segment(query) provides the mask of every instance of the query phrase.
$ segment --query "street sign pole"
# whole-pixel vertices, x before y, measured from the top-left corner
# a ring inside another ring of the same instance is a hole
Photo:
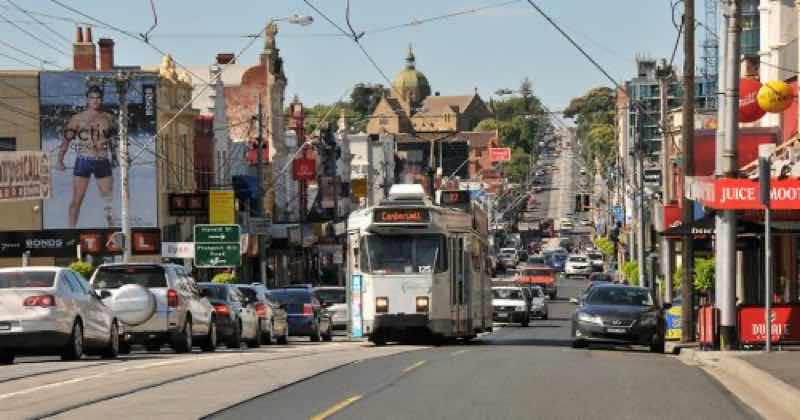
[[[765,340],[765,352],[771,352],[772,321],[771,312],[772,289],[771,250],[771,232],[770,189],[771,167],[769,158],[763,157],[759,157],[758,162],[760,193],[760,201],[764,205],[765,217],[764,252],[765,260],[765,313],[764,311],[766,329]]]

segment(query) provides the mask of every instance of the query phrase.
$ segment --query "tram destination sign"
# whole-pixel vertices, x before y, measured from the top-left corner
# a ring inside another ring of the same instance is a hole
[[[430,212],[426,209],[405,208],[403,209],[376,209],[374,212],[374,223],[430,223]]]

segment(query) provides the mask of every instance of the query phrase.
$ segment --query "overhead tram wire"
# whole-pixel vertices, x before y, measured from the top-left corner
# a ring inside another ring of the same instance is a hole
[[[33,14],[17,5],[13,0],[6,0],[8,4],[12,5],[18,11],[23,13],[27,16],[34,20],[34,21],[52,34],[59,38],[68,43],[68,44],[72,42],[71,40],[59,32],[54,29],[44,22],[36,18]]]
[[[48,42],[39,37],[18,24],[11,21],[8,17],[1,13],[0,14],[0,19],[16,28],[20,31],[37,41],[41,44],[45,46],[58,53],[67,57],[71,57],[71,54],[59,48],[54,46]]]

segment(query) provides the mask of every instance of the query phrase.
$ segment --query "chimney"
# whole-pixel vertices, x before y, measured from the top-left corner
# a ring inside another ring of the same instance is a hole
[[[91,28],[86,28],[86,36],[84,37],[83,28],[79,26],[77,29],[76,41],[73,45],[73,66],[75,71],[97,71],[95,44],[92,41],[92,35]]]
[[[217,64],[223,65],[228,64],[234,64],[235,62],[235,54],[231,53],[221,53],[217,54],[216,59]]]
[[[114,68],[114,46],[115,44],[113,40],[108,38],[101,38],[98,42],[100,54],[100,71],[112,71]]]

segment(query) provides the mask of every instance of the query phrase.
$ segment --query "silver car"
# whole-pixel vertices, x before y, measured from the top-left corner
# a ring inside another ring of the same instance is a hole
[[[346,296],[345,287],[325,286],[323,287],[314,287],[313,292],[314,296],[318,299],[323,307],[331,314],[333,330],[346,330],[348,323]]]
[[[214,309],[204,294],[202,295],[194,280],[186,271],[183,266],[171,264],[130,263],[128,264],[104,264],[99,266],[92,277],[91,284],[95,289],[110,293],[105,301],[125,326],[125,341],[122,351],[128,352],[131,344],[144,344],[149,351],[159,351],[166,342],[178,353],[190,352],[196,342],[205,351],[214,351],[217,346],[217,326]]]
[[[0,364],[11,364],[17,354],[60,355],[63,360],[78,360],[85,354],[94,354],[113,359],[118,354],[120,325],[115,315],[101,300],[100,295],[91,289],[88,282],[79,274],[67,268],[53,267],[20,267],[0,269]]]

